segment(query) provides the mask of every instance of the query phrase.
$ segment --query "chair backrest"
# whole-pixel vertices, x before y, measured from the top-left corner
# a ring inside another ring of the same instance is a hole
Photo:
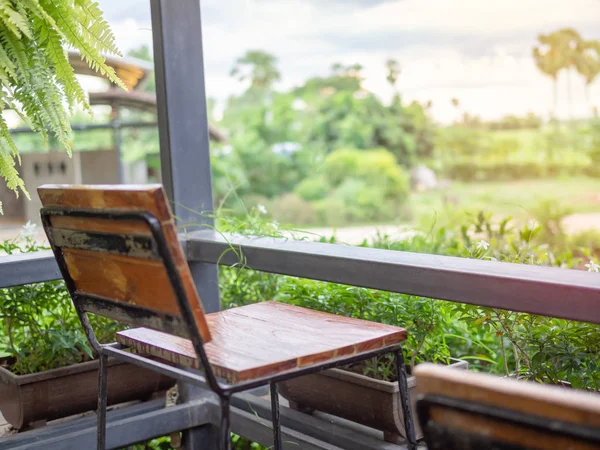
[[[161,185],[132,185],[91,186],[71,185],[44,185],[37,189],[43,206],[41,213],[45,231],[76,307],[81,310],[135,325],[143,326],[186,337],[195,336],[193,323],[205,343],[211,338],[202,305],[181,247],[165,193]]]
[[[423,364],[415,368],[418,397],[417,402],[417,411],[429,450],[514,449],[600,449],[600,395],[558,387],[517,380],[505,379],[487,374],[459,371],[433,364]]]

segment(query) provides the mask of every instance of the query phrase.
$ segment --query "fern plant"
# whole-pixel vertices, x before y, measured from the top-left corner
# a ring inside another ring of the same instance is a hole
[[[70,143],[71,129],[69,119],[75,105],[80,105],[91,112],[85,93],[78,81],[68,59],[67,49],[78,50],[82,58],[91,68],[105,76],[112,82],[125,89],[124,85],[112,68],[106,65],[104,54],[120,55],[112,32],[97,3],[92,0],[0,0],[0,106],[2,110],[11,109],[17,112],[21,118],[34,131],[41,133],[46,141],[49,133],[53,134],[61,145],[70,153]],[[21,192],[29,198],[27,191],[16,167],[19,161],[19,151],[10,135],[5,116],[0,114],[0,176],[17,195]],[[3,208],[0,202],[0,215]]]

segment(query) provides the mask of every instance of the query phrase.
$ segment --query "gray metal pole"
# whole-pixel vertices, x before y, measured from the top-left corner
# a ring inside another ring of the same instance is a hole
[[[150,0],[151,7],[160,145],[162,181],[179,224],[194,224],[187,229],[197,229],[203,224],[212,224],[212,218],[207,215],[213,211],[208,123],[206,104],[200,6],[199,0]],[[201,263],[192,263],[190,268],[201,299],[207,312],[213,312],[219,309],[218,275],[216,265]],[[217,448],[217,433],[213,426],[205,426],[184,432],[183,445],[184,449],[205,450]],[[197,387],[181,384],[179,388],[182,399],[188,401],[200,395]]]
[[[118,180],[121,185],[124,181],[123,166],[121,146],[122,146],[122,139],[120,117],[120,105],[114,103],[112,106],[110,127],[112,127],[113,135],[113,146],[117,163],[118,176]]]
[[[203,224],[213,224],[211,215],[213,208],[209,144],[208,120],[206,106],[200,11],[199,0],[151,0],[159,130],[162,180],[179,224],[194,224],[187,229],[197,229]],[[208,313],[219,310],[217,270],[215,265],[193,265],[192,269],[199,292]]]

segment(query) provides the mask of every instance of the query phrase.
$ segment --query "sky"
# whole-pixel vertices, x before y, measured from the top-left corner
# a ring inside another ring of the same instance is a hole
[[[490,120],[509,114],[525,114],[530,111],[548,117],[552,107],[552,81],[538,71],[531,56],[538,35],[566,27],[573,27],[586,39],[600,39],[600,0],[451,0],[201,0],[207,95],[223,105],[228,96],[243,91],[245,86],[228,75],[236,59],[248,50],[264,50],[277,57],[282,78],[277,87],[283,89],[298,85],[309,77],[327,74],[335,61],[347,64],[360,63],[364,68],[364,87],[388,101],[393,92],[386,80],[385,61],[390,58],[397,59],[402,69],[397,86],[404,100],[433,101],[432,114],[438,122],[449,123],[464,111]],[[124,51],[152,42],[149,0],[98,0],[116,35],[118,45]],[[561,117],[584,117],[590,115],[590,103],[586,100],[583,79],[574,73],[570,84],[566,73],[559,76],[558,113]],[[600,107],[600,76],[591,87],[591,104]],[[458,110],[449,102],[454,96],[461,102]],[[572,90],[572,107],[568,101],[569,84]]]

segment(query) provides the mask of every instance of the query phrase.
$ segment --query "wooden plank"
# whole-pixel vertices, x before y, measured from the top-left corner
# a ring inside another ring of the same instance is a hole
[[[237,382],[274,374],[289,370],[402,342],[406,339],[406,329],[314,311],[277,302],[264,302],[206,315],[214,339],[204,347],[216,373],[232,382]],[[200,368],[190,341],[145,329],[132,329],[118,333],[117,340],[124,345],[135,348],[142,353],[149,354],[176,363]]]
[[[163,313],[177,316],[181,315],[175,294],[161,260],[145,260],[106,253],[64,248],[62,250],[65,261],[76,288],[79,292],[122,302]],[[200,301],[194,301],[191,297],[190,304],[197,322],[205,323],[204,315]],[[188,271],[181,271],[180,275],[184,284],[189,287],[194,286]]]
[[[176,299],[162,262],[158,260],[147,260],[76,249],[63,248],[62,252],[71,277],[78,291],[85,293],[132,304],[171,314],[180,314]]]
[[[95,185],[91,186],[81,185],[44,185],[37,188],[43,206],[56,206],[74,208],[99,209],[111,209],[127,211],[146,211],[154,215],[161,221],[170,220],[171,214],[164,192],[160,184],[151,184],[147,185]]]
[[[146,224],[140,221],[116,221],[107,219],[95,218],[90,218],[67,216],[61,216],[59,215],[50,217],[50,221],[53,227],[74,230],[80,230],[115,233],[121,233],[141,235],[150,235],[151,233]]]
[[[84,311],[95,314],[138,327],[146,327],[182,337],[189,338],[190,334],[186,323],[180,315],[175,315],[163,313],[123,302],[116,302],[93,296],[87,294],[77,293],[77,304]]]
[[[436,394],[478,403],[491,405],[524,413],[591,427],[600,427],[600,399],[596,394],[553,386],[518,380],[512,380],[486,374],[453,370],[439,365],[427,364],[421,364],[416,368],[414,373],[417,378],[417,389],[419,394]]]
[[[82,230],[74,230],[59,228],[52,228],[50,232],[52,236],[52,244],[57,247],[75,249],[87,250],[95,252],[103,252],[136,258],[151,259],[160,259],[154,242],[151,237],[132,234],[124,234],[110,233]]]
[[[600,400],[595,393],[590,393],[524,381],[505,379],[486,374],[456,371],[438,365],[421,364],[415,370],[418,394],[438,395],[473,403],[493,406],[507,410],[571,424],[596,428],[600,427]],[[597,446],[529,428],[464,412],[455,411],[440,405],[433,405],[430,411],[430,418],[434,422],[448,428],[481,435],[503,441],[521,445],[525,448],[547,449],[564,448],[586,450],[597,449]]]
[[[430,417],[436,423],[455,430],[460,430],[464,433],[481,435],[499,442],[508,442],[525,449],[550,450],[560,449],[579,450],[598,450],[598,445],[575,440],[571,438],[541,431],[479,416],[438,407],[432,407]]]
[[[162,261],[145,261],[138,258],[147,257],[147,237],[151,231],[144,222],[72,217],[67,209],[62,215],[51,216],[51,241],[55,247],[60,247],[65,263],[77,289],[81,292],[142,307],[171,315],[180,315],[179,306]],[[170,252],[182,281],[197,326],[204,341],[212,339],[204,314],[202,303],[199,297],[179,241],[167,199],[161,184],[148,185],[81,186],[69,185],[43,185],[38,190],[43,206],[96,210],[100,213],[109,211],[130,212],[142,211],[152,214],[159,220]],[[113,240],[91,239],[99,233],[108,233],[113,236]]]

